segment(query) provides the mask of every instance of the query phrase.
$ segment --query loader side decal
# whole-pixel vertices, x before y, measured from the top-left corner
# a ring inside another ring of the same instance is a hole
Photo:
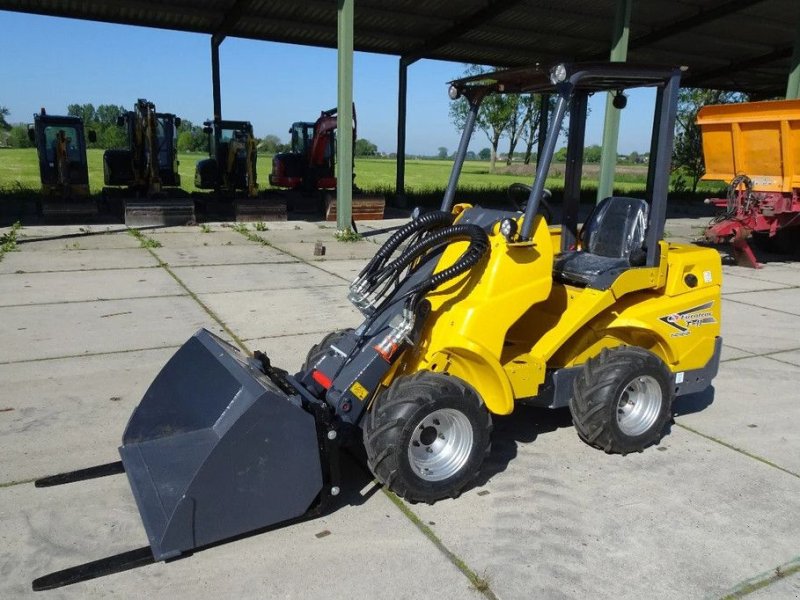
[[[710,324],[714,324],[717,322],[713,315],[713,300],[701,305],[682,311],[659,317],[661,321],[678,330],[672,333],[672,337],[678,337],[690,334],[690,328]]]

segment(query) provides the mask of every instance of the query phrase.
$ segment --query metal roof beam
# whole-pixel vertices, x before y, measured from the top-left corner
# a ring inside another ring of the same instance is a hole
[[[230,31],[234,28],[241,18],[244,12],[250,6],[250,0],[235,0],[231,7],[224,13],[224,16],[212,36],[213,42],[217,45],[221,44]]]
[[[765,54],[749,58],[736,62],[732,62],[724,66],[692,74],[682,80],[682,87],[702,87],[704,81],[754,68],[788,57],[792,54],[792,46],[783,46]]]
[[[674,35],[729,15],[733,13],[764,1],[765,0],[729,0],[708,9],[701,9],[690,16],[679,19],[662,27],[658,27],[649,33],[636,37],[630,41],[629,48],[633,49],[652,44]]]
[[[456,40],[463,35],[499,15],[509,10],[521,2],[523,0],[490,0],[485,6],[463,19],[457,22],[450,28],[433,37],[419,46],[414,48],[402,57],[406,64],[410,64],[432,53],[436,50]]]

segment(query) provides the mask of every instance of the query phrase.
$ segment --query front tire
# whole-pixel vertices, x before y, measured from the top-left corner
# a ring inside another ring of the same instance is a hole
[[[421,372],[411,376],[399,378],[376,400],[365,420],[363,429],[369,467],[376,478],[396,494],[412,502],[432,503],[442,498],[457,497],[478,473],[489,448],[492,425],[489,413],[478,394],[469,386],[458,378],[439,373]]]
[[[301,368],[301,372],[305,372],[318,362],[322,357],[328,353],[330,346],[335,344],[342,339],[353,332],[353,328],[347,328],[333,331],[329,333],[318,343],[311,347]]]
[[[659,441],[670,418],[674,391],[671,374],[659,357],[642,348],[623,346],[611,349],[604,349],[598,356],[587,361],[581,373],[576,377],[570,407],[574,424],[580,438],[587,443],[608,453],[626,454],[632,452],[640,452],[648,446]]]

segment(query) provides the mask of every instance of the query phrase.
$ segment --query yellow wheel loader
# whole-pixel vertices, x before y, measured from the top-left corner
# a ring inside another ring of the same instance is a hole
[[[363,438],[370,470],[380,482],[407,500],[429,502],[459,495],[474,479],[490,446],[493,416],[510,414],[518,403],[554,408],[569,407],[580,439],[609,453],[638,452],[659,440],[671,416],[673,398],[705,389],[717,372],[720,350],[720,258],[717,251],[663,241],[668,180],[680,69],[612,63],[509,70],[451,82],[450,97],[465,97],[470,109],[441,209],[418,217],[394,232],[350,285],[349,298],[365,317],[359,328],[335,331],[311,349],[301,370],[293,376],[273,366],[263,353],[247,356],[205,330],[196,333],[164,367],[131,417],[119,451],[123,461],[39,480],[38,485],[51,485],[114,473],[127,474],[150,542],[149,547],[49,575],[34,582],[34,589],[46,589],[157,560],[174,559],[227,539],[317,514],[340,489],[337,449],[347,438]],[[481,101],[491,93],[556,93],[558,101],[524,211],[501,211],[452,202]],[[612,196],[599,203],[579,229],[578,210],[587,101],[592,92],[621,92],[634,87],[653,87],[657,97],[645,199]],[[545,180],[566,113],[569,117],[568,153],[561,224],[551,226],[541,214]]]

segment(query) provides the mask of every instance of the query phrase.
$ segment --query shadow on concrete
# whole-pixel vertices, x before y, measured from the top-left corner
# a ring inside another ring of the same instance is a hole
[[[571,415],[568,409],[546,409],[522,405],[517,405],[511,415],[505,416],[493,416],[494,429],[490,454],[486,459],[478,477],[469,487],[474,487],[484,485],[494,476],[504,471],[517,455],[519,445],[535,442],[539,436],[566,427],[572,427]]]
[[[677,417],[703,411],[714,402],[715,394],[715,389],[713,385],[700,392],[677,397],[673,403],[673,415]]]

